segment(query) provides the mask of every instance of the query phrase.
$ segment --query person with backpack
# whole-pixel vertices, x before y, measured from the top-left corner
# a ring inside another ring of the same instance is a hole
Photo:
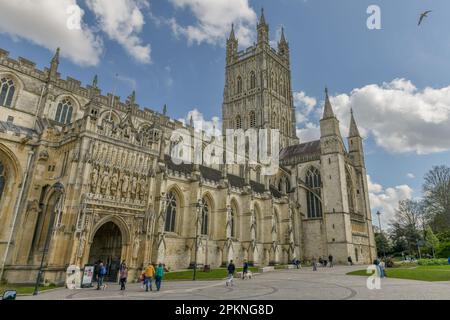
[[[121,286],[120,290],[125,290],[125,285],[127,281],[128,273],[128,268],[125,262],[123,262],[120,267],[119,275],[120,281],[120,286]]]
[[[228,274],[228,278],[226,282],[226,286],[230,285],[231,287],[233,284],[233,279],[235,271],[235,266],[232,259],[230,262],[227,268]]]
[[[155,270],[152,264],[150,262],[143,272],[144,279],[144,283],[146,292],[148,292],[150,287],[150,291],[152,291],[152,279],[155,274]]]
[[[242,279],[245,279],[245,277],[248,273],[249,265],[247,261],[248,260],[244,260],[242,275]]]
[[[155,275],[155,282],[157,289],[157,291],[160,291],[162,280],[164,276],[164,267],[162,263],[159,263],[158,267],[156,268]]]
[[[103,263],[103,261],[100,261],[98,268],[97,281],[97,290],[100,290],[100,288],[104,289],[104,285],[103,283],[105,275],[106,277],[107,272],[106,268]]]
[[[330,254],[328,258],[329,260],[330,268],[334,267],[333,266],[333,256]]]

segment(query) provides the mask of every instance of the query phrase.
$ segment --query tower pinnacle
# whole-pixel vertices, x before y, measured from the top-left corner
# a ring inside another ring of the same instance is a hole
[[[351,118],[350,122],[349,137],[360,137],[360,135],[359,130],[354,117],[353,109],[351,109]]]
[[[323,116],[323,119],[332,118],[336,117],[335,116],[332,107],[329,97],[328,90],[328,88],[325,88],[325,96],[326,94],[325,100],[325,104]]]

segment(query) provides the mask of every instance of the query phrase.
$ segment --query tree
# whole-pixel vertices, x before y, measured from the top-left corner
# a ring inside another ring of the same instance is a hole
[[[391,238],[395,240],[398,239],[404,238],[407,244],[408,249],[411,254],[417,252],[418,242],[422,237],[420,230],[423,225],[423,206],[421,202],[407,199],[399,202],[399,206],[395,214],[394,219],[391,224]]]
[[[431,225],[434,231],[440,232],[450,230],[450,167],[444,165],[440,166],[435,166],[425,175],[423,187],[424,199],[424,204],[429,222]]]
[[[386,237],[384,233],[376,232],[374,234],[377,249],[377,253],[378,257],[382,257],[384,254],[384,249],[386,253],[387,254],[391,252],[391,244],[388,238]]]
[[[433,232],[430,226],[428,225],[425,231],[425,239],[427,243],[432,249],[433,254],[433,258],[435,258],[435,251],[439,246],[439,240],[435,234]]]

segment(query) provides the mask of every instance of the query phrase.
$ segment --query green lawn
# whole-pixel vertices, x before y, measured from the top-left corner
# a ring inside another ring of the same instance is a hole
[[[209,272],[204,272],[200,270],[197,270],[196,275],[197,280],[216,280],[223,279],[227,277],[227,270],[224,268],[220,268],[218,269],[214,269]],[[169,272],[164,275],[164,280],[193,280],[193,270],[188,270],[186,271]],[[253,273],[258,271],[258,268],[254,267],[250,267],[249,270]],[[236,272],[242,271],[242,268],[236,268]]]
[[[387,277],[394,278],[414,280],[427,281],[450,281],[450,264],[445,266],[421,266],[405,268],[406,267],[394,268],[388,268],[386,271]],[[360,270],[348,273],[347,275],[368,276],[370,275],[366,273],[366,270]]]
[[[13,285],[15,284],[7,285],[3,284],[1,285],[0,286],[0,295],[4,295],[2,294],[7,290],[16,290],[17,294],[30,295],[34,292],[34,286],[24,285]],[[49,285],[51,286],[43,287],[39,287],[39,291],[43,291],[57,288],[57,286],[53,285]]]

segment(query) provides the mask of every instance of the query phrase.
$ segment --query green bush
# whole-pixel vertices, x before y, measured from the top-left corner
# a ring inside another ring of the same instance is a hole
[[[448,265],[448,260],[446,259],[422,259],[418,260],[418,265],[424,266],[439,265]]]
[[[439,257],[443,258],[450,257],[450,241],[446,241],[448,242],[441,242],[439,246],[436,251],[436,255]]]

